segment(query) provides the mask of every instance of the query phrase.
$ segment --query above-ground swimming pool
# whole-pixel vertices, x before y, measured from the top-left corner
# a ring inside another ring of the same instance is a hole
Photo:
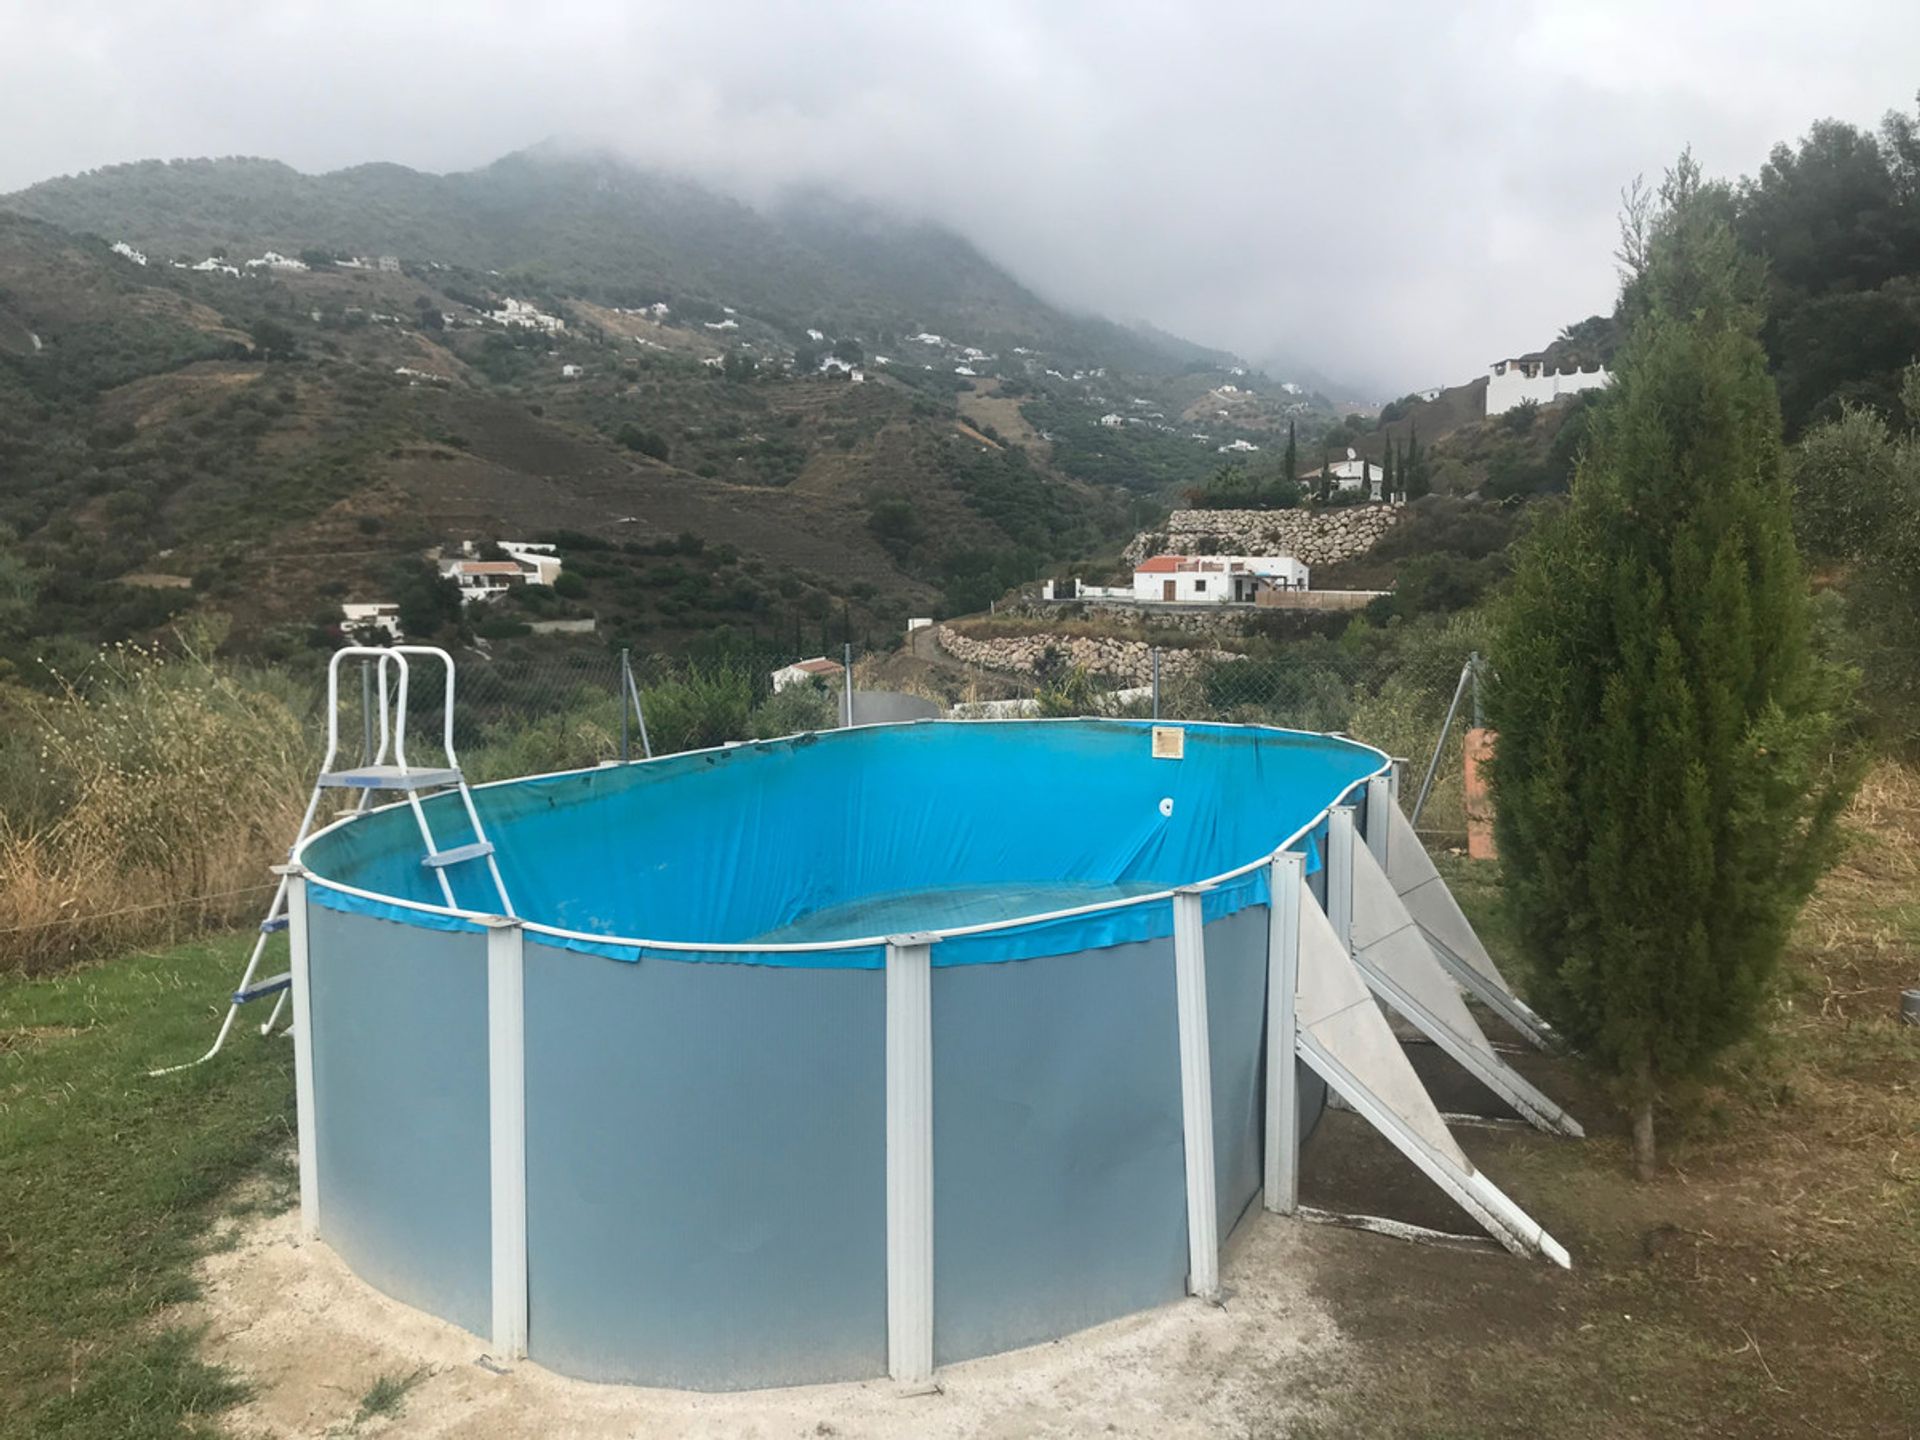
[[[450,871],[458,909],[447,907],[405,803],[349,817],[310,837],[294,858],[295,1006],[304,998],[302,1129],[305,1222],[369,1283],[413,1305],[577,1377],[725,1390],[886,1375],[911,1329],[937,1365],[1035,1343],[1177,1298],[1190,1289],[1196,1227],[1225,1238],[1261,1194],[1270,860],[1284,845],[1318,868],[1314,826],[1389,765],[1381,752],[1343,739],[1248,727],[1097,721],[1010,721],[865,727],[481,787],[472,792],[519,920],[505,925],[484,866]],[[1204,925],[1204,997],[1182,999],[1175,961],[1175,890],[1201,884],[1187,911]],[[1197,1052],[1211,1109],[1211,1184],[1197,1186],[1192,1124]],[[471,841],[457,792],[424,802],[441,846]],[[1301,1128],[1318,1116],[1325,1090],[1300,1071]],[[1182,1041],[1182,1014],[1204,1027],[1204,1051]]]

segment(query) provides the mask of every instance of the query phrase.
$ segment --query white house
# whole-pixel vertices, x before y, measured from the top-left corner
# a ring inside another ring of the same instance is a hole
[[[740,328],[736,320],[728,318],[717,322],[705,322],[705,328],[716,331],[736,331]]]
[[[809,328],[805,331],[809,339],[814,342],[823,342],[826,338],[823,332],[814,328]]]
[[[1347,459],[1330,462],[1327,470],[1337,488],[1344,493],[1358,492],[1365,488],[1370,498],[1377,500],[1381,498],[1384,485],[1384,471],[1382,466],[1361,460],[1349,449]]]
[[[341,605],[342,628],[350,633],[372,630],[381,632],[390,640],[397,642],[403,638],[397,604],[390,602],[346,602]]]
[[[830,685],[838,684],[845,669],[841,663],[821,656],[793,663],[772,672],[770,678],[774,692],[778,693],[793,685],[815,680]]]
[[[1235,453],[1254,452],[1260,450],[1259,446],[1244,439],[1237,439],[1229,443],[1217,447],[1217,453]]]
[[[127,241],[116,241],[110,248],[111,252],[141,266],[145,266],[149,263],[146,255],[132,246]]]
[[[561,375],[563,379],[577,379],[583,374],[583,367],[578,364],[568,363],[561,366]]]
[[[1145,602],[1200,604],[1254,603],[1256,593],[1263,585],[1293,590],[1308,589],[1309,568],[1291,556],[1197,556],[1161,555],[1143,561],[1135,568],[1132,599]]]
[[[386,273],[398,273],[401,269],[401,264],[397,255],[385,254],[377,257],[376,266],[378,271]]]
[[[1539,354],[1495,361],[1490,367],[1486,399],[1486,415],[1498,415],[1530,401],[1539,404],[1547,404],[1561,397],[1607,386],[1613,377],[1602,365],[1589,369],[1550,370]]]
[[[1107,413],[1100,417],[1099,424],[1108,428],[1118,428],[1124,425],[1126,417],[1117,413]]]
[[[528,573],[515,561],[496,561],[453,559],[439,562],[442,576],[454,579],[458,586],[462,604],[496,600],[515,584],[525,583]]]
[[[506,326],[535,329],[548,333],[557,333],[566,330],[565,322],[560,318],[540,311],[531,303],[510,298],[504,299],[500,309],[490,313],[489,319]]]
[[[286,271],[307,271],[310,267],[299,259],[285,256],[270,250],[259,257],[245,262],[247,268]]]
[[[551,584],[561,571],[562,563],[553,545],[501,540],[498,547],[511,558],[496,561],[477,558],[479,548],[470,540],[462,543],[460,554],[440,558],[438,566],[441,575],[456,580],[463,604],[495,600],[517,584]]]
[[[563,570],[563,562],[554,544],[546,543],[499,540],[498,547],[529,572],[528,583],[551,586]]]
[[[200,273],[222,273],[237,276],[241,273],[238,267],[214,257],[209,257],[186,268]]]

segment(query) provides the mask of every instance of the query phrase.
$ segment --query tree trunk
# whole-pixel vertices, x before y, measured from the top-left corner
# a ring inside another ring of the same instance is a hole
[[[1648,1091],[1636,1104],[1632,1114],[1632,1132],[1633,1152],[1636,1176],[1640,1181],[1651,1181],[1657,1174],[1655,1136],[1652,1095]]]
[[[1634,1164],[1637,1178],[1644,1182],[1655,1178],[1657,1171],[1653,1106],[1656,1091],[1649,1062],[1644,1056],[1633,1069],[1631,1127]]]

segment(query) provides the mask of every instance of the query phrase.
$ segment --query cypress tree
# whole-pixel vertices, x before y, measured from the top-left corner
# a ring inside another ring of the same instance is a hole
[[[1285,452],[1284,469],[1285,477],[1289,485],[1297,484],[1297,455],[1295,429],[1295,422],[1290,418]]]
[[[1390,438],[1386,442],[1382,465],[1383,474],[1382,483],[1382,497],[1390,500],[1395,494],[1396,477],[1395,472],[1395,447]]]
[[[1493,780],[1508,902],[1544,1013],[1614,1082],[1632,1117],[1635,1163],[1643,1178],[1655,1167],[1654,1100],[1756,1029],[1764,996],[1798,908],[1830,856],[1836,815],[1855,776],[1836,748],[1845,685],[1810,649],[1810,602],[1791,530],[1778,405],[1759,339],[1764,280],[1725,224],[1726,198],[1685,156],[1663,185],[1658,209],[1629,213],[1622,314],[1630,329],[1565,506],[1538,524],[1521,551],[1499,617],[1492,713],[1500,738]]]
[[[1401,488],[1407,499],[1411,500],[1420,498],[1430,492],[1424,458],[1419,455],[1417,443],[1417,427],[1410,425],[1408,443],[1402,473]]]

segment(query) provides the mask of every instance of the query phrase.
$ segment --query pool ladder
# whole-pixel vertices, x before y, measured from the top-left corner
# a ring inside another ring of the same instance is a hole
[[[288,851],[290,861],[311,832],[323,791],[356,790],[355,814],[368,811],[377,792],[401,794],[414,815],[424,846],[422,865],[434,873],[447,907],[458,908],[448,870],[483,860],[503,915],[515,915],[490,842],[459,766],[454,744],[455,666],[451,655],[436,646],[399,645],[390,647],[348,646],[335,652],[328,668],[328,747],[296,837]],[[242,976],[212,1047],[197,1060],[149,1072],[161,1076],[212,1060],[224,1045],[242,1005],[269,995],[278,997],[260,1033],[270,1034],[281,1013],[291,986],[291,970],[255,979],[270,937],[288,929],[289,876],[283,872]],[[411,657],[423,657],[444,665],[445,682],[442,711],[443,766],[412,765],[405,754]],[[363,706],[377,714],[377,747],[370,723],[359,766],[334,769],[340,746],[340,675],[342,663],[351,657],[373,662],[373,680],[364,688]],[[474,841],[442,850],[434,835],[420,797],[451,790],[458,791]]]

